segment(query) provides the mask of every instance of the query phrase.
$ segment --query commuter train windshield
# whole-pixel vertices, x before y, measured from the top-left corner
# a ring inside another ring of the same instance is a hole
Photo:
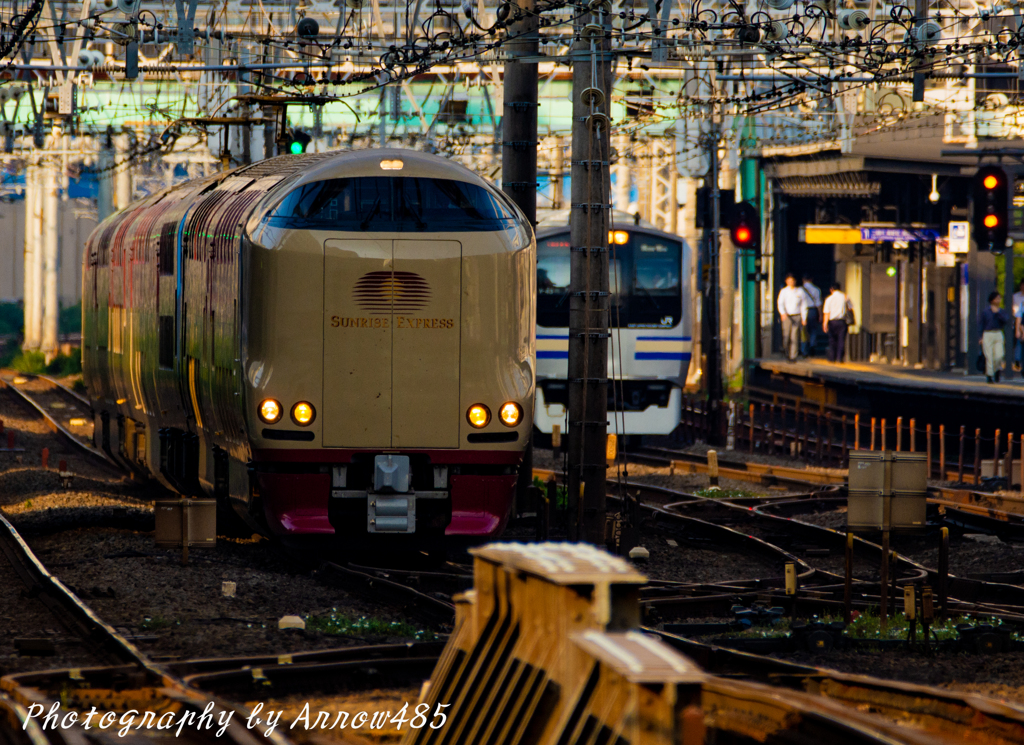
[[[264,219],[270,226],[291,229],[390,232],[437,232],[502,231],[514,226],[514,213],[496,196],[480,185],[447,179],[408,177],[359,177],[332,179],[308,183],[291,191],[272,208]]]
[[[624,244],[610,246],[609,279],[611,302],[610,325],[627,328],[670,328],[680,322],[682,309],[681,242],[641,233],[631,233]],[[570,234],[565,232],[538,241],[538,294],[537,317],[538,325],[551,328],[563,328],[569,326]]]

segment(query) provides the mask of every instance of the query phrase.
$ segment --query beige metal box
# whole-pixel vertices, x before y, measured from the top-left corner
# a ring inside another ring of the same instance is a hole
[[[911,492],[894,490],[891,500],[891,529],[895,531],[916,531],[925,529],[927,505],[927,497],[925,491],[917,491]]]
[[[856,492],[876,491],[882,493],[889,492],[889,470],[891,453],[887,451],[850,451],[849,456],[849,489],[851,493]]]
[[[897,492],[925,494],[927,488],[928,466],[925,453],[892,452],[890,488],[893,495]]]
[[[888,497],[883,497],[881,489],[871,490],[856,490],[850,489],[848,498],[847,528],[851,531],[871,531],[884,529],[887,519]]]
[[[176,500],[158,500],[155,504],[155,534],[157,547],[170,548],[182,547],[182,536],[187,534],[189,547],[213,547],[216,543],[216,500],[208,499],[180,499]]]

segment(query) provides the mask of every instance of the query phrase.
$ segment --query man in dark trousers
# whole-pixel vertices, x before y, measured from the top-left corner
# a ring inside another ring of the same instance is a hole
[[[806,324],[803,328],[801,344],[801,355],[808,358],[815,348],[817,339],[817,329],[821,321],[822,298],[820,289],[815,285],[809,275],[803,274],[801,289],[807,297],[807,309]]]

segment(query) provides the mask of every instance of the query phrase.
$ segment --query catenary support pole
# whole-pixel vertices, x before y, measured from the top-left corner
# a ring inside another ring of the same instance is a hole
[[[503,90],[504,111],[502,119],[502,190],[522,210],[532,227],[536,228],[537,188],[537,169],[538,67],[536,63],[519,61],[520,57],[536,57],[538,50],[538,17],[534,10],[534,0],[521,0],[518,4],[522,17],[509,26],[508,41],[503,45],[508,59],[504,67]],[[531,443],[525,450],[517,484],[517,501],[521,504],[532,481],[533,451]]]
[[[41,340],[40,326],[42,301],[37,272],[37,260],[41,254],[41,248],[39,224],[39,206],[41,186],[38,175],[39,169],[35,163],[29,162],[26,171],[24,249],[23,282],[24,302],[24,328],[23,349],[27,351],[38,350]]]
[[[568,428],[569,446],[568,496],[570,501],[572,538],[600,544],[604,541],[606,507],[607,359],[609,318],[608,230],[610,193],[608,105],[611,93],[611,60],[607,6],[599,1],[592,3],[592,10],[578,15],[575,24],[576,39],[571,54],[573,65],[573,106],[570,232],[571,254],[568,380],[569,396]]]
[[[719,290],[720,224],[719,153],[720,136],[717,122],[712,120],[710,132],[704,138],[704,147],[710,163],[704,185],[710,189],[710,221],[705,220],[704,247],[704,260],[708,268],[703,289],[704,316],[706,321],[703,327],[703,344],[706,363],[705,376],[708,400],[708,445],[723,445],[722,409],[723,387],[722,375]]]
[[[58,328],[59,306],[58,302],[59,218],[59,196],[57,162],[49,162],[44,166],[43,211],[43,289],[41,341],[40,348],[44,352],[47,362],[51,361],[58,351]]]
[[[113,147],[110,137],[103,134],[100,138],[100,148],[97,162],[98,172],[98,197],[97,206],[98,220],[102,222],[107,217],[114,212],[113,175],[114,157]]]
[[[122,133],[114,137],[116,167],[114,173],[115,195],[115,206],[117,210],[123,210],[132,202],[132,181],[131,166],[129,161],[131,148],[129,135]]]

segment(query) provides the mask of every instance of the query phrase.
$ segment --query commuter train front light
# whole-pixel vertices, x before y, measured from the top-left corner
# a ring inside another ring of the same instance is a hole
[[[292,408],[291,413],[291,417],[294,422],[301,426],[307,426],[313,422],[315,418],[315,410],[311,403],[305,402],[298,402]]]
[[[505,402],[499,411],[499,417],[503,424],[509,427],[513,427],[520,423],[522,416],[522,409],[516,402]]]
[[[471,426],[478,429],[486,427],[492,417],[490,411],[484,404],[474,404],[467,410],[467,420]]]
[[[276,400],[267,398],[261,402],[258,409],[259,417],[264,423],[270,424],[274,424],[280,421],[282,412],[281,404]]]

